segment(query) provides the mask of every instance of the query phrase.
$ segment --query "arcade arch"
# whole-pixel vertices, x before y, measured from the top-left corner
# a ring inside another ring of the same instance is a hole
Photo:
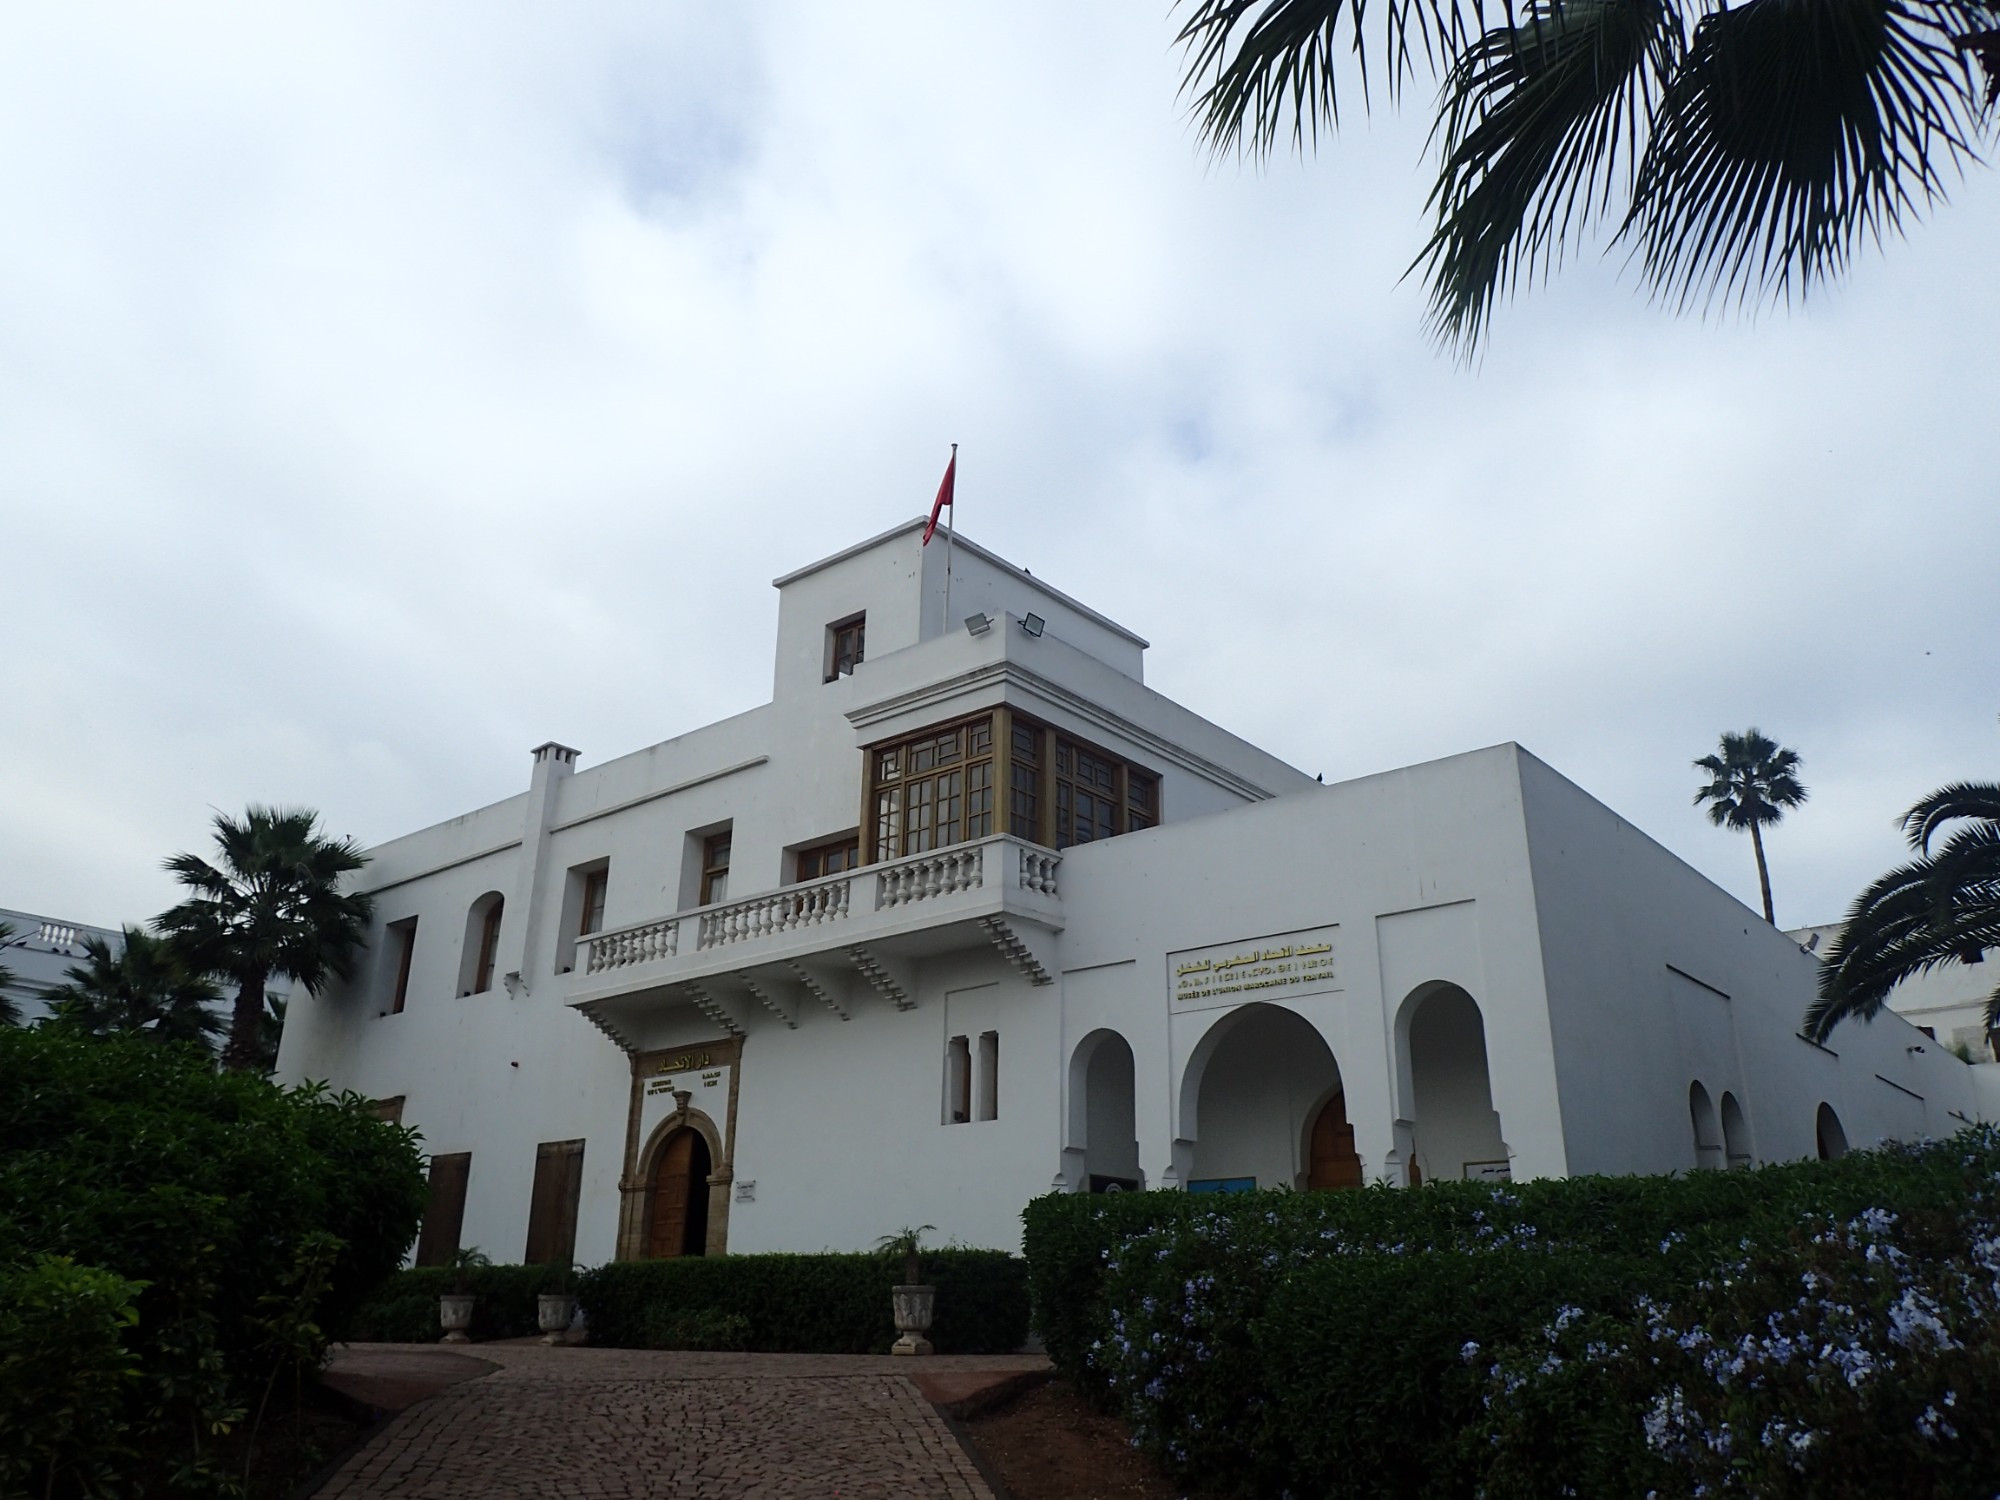
[[[1508,1174],[1509,1153],[1492,1100],[1487,1049],[1481,1012],[1469,993],[1457,985],[1439,982],[1418,987],[1403,1001],[1397,1038],[1408,1068],[1411,1135],[1410,1180],[1450,1180]]]
[[[1179,1137],[1187,1152],[1186,1187],[1192,1191],[1233,1190],[1250,1187],[1359,1186],[1363,1176],[1346,1113],[1340,1070],[1321,1033],[1297,1013],[1272,1004],[1245,1004],[1218,1021],[1196,1047],[1181,1081]]]
[[[1844,1156],[1849,1149],[1847,1137],[1841,1122],[1829,1103],[1821,1102],[1816,1113],[1816,1137],[1818,1157],[1822,1160],[1836,1160]]]
[[[1724,1166],[1724,1149],[1716,1113],[1711,1097],[1700,1081],[1694,1081],[1689,1088],[1689,1110],[1695,1149],[1695,1165],[1697,1169],[1718,1169]]]
[[[1117,1032],[1102,1028],[1085,1036],[1072,1053],[1069,1072],[1069,1124],[1066,1146],[1082,1160],[1076,1187],[1093,1192],[1133,1190],[1143,1187],[1135,1125],[1135,1063],[1129,1043]]]
[[[1720,1119],[1726,1164],[1730,1168],[1746,1168],[1752,1165],[1753,1156],[1750,1145],[1748,1126],[1739,1102],[1733,1093],[1725,1091],[1721,1097]]]

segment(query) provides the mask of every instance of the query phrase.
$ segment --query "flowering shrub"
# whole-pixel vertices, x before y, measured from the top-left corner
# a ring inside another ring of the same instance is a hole
[[[1684,1177],[1561,1180],[1302,1194],[1061,1196],[1029,1205],[1026,1242],[1038,1324],[1059,1367],[1132,1422],[1136,1440],[1183,1480],[1213,1495],[1841,1495],[1994,1493],[1995,1448],[1967,1410],[1989,1411],[2000,1392],[2000,1137],[1982,1128],[1936,1146],[1853,1154],[1845,1160]],[[1985,1490],[1964,1487],[1984,1464]]]

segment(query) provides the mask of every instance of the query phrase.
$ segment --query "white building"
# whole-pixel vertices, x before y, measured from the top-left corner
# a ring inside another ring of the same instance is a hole
[[[502,1260],[861,1247],[910,1222],[974,1245],[1016,1246],[1022,1204],[1050,1188],[1217,1188],[1684,1169],[1806,1156],[1891,1137],[1946,1134],[1992,1110],[1972,1070],[1895,1017],[1842,1028],[1829,1050],[1797,1035],[1816,963],[1793,941],[1514,744],[1325,787],[1144,686],[1140,637],[962,538],[946,614],[943,543],[924,548],[914,521],[777,581],[781,599],[773,698],[766,706],[586,770],[568,747],[540,746],[525,793],[373,849],[364,881],[377,900],[372,949],[353,984],[293,1003],[278,1076],[325,1079],[384,1101],[436,1154],[423,1260],[464,1242]]]
[[[13,977],[1,993],[17,1007],[21,1024],[33,1024],[48,1014],[47,993],[68,983],[67,970],[86,961],[84,941],[90,937],[104,940],[115,954],[123,947],[122,932],[9,909],[0,909],[0,923],[11,929],[11,935],[0,942],[0,967]]]

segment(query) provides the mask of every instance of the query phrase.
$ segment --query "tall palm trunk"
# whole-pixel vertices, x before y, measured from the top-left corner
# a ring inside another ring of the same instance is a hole
[[[1761,839],[1760,825],[1752,820],[1750,827],[1760,883],[1764,912],[1767,922],[1775,926],[1774,907],[1765,854]]]
[[[257,1069],[261,1050],[261,1031],[266,1001],[267,974],[257,972],[246,976],[240,985],[234,1004],[229,1040],[223,1054],[222,1067],[229,1071],[249,1071]]]

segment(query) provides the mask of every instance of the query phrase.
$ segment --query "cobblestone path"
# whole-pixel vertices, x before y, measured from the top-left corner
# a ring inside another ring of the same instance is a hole
[[[934,1407],[908,1378],[912,1361],[867,1357],[714,1355],[506,1345],[476,1345],[477,1356],[500,1366],[492,1373],[451,1386],[400,1414],[318,1491],[319,1500],[483,1500],[487,1497],[550,1497],[555,1500],[927,1500],[993,1500],[992,1492]],[[942,1357],[923,1361],[923,1375],[971,1377],[989,1368],[997,1379],[1041,1361]],[[376,1355],[407,1359],[407,1352],[380,1348]]]

